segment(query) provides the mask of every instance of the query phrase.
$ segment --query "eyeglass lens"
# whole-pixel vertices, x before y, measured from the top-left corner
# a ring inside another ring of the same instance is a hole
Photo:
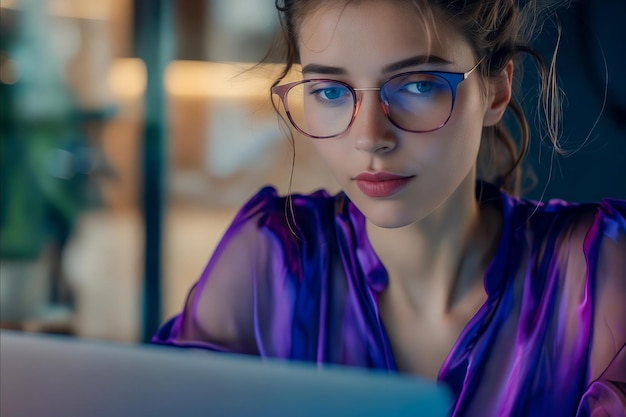
[[[450,83],[444,78],[435,74],[421,73],[417,72],[397,75],[381,85],[380,97],[388,112],[388,116],[395,125],[404,130],[422,132],[434,130],[444,125],[451,113],[453,100],[453,92]],[[355,113],[357,94],[351,87],[341,82],[328,80],[305,80],[288,91],[286,98],[292,122],[306,134],[317,137],[331,137],[341,134],[349,127]]]

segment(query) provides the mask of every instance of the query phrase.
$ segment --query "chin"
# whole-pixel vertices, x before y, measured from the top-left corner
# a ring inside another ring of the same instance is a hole
[[[382,218],[382,219],[375,217],[370,217],[366,216],[367,220],[374,225],[380,228],[391,229],[395,229],[404,227],[414,223],[413,221],[401,219],[402,218]]]
[[[420,218],[416,218],[416,212],[414,207],[410,210],[406,207],[398,207],[397,202],[383,201],[376,201],[361,207],[357,206],[369,222],[378,227],[389,229],[401,228],[407,226],[416,222]]]
[[[375,226],[382,229],[398,229],[408,225],[408,224],[400,222],[378,222],[368,218],[369,222]]]

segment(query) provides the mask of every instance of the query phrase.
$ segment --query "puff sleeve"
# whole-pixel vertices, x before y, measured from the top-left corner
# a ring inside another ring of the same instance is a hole
[[[196,284],[191,288],[182,312],[165,323],[152,338],[152,343],[255,355],[284,357],[288,355],[291,302],[288,267],[288,248],[294,236],[277,224],[284,224],[284,204],[273,188],[266,187],[248,202],[235,217],[216,249]],[[281,335],[281,340],[272,340],[272,335]]]
[[[593,332],[590,347],[589,371],[591,380],[582,397],[576,417],[626,417],[626,201],[607,200],[602,203],[585,240],[587,263],[596,264],[594,296],[595,312],[593,322]]]

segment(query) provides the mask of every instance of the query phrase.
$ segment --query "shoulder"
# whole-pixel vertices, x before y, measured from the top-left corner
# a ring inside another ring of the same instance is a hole
[[[297,239],[312,237],[317,233],[325,231],[333,223],[336,216],[341,215],[341,201],[345,198],[343,194],[331,195],[326,190],[318,190],[309,194],[301,194],[279,195],[274,187],[268,186],[261,189],[250,199],[245,203],[235,217],[227,234],[243,229],[261,231],[265,233],[276,234],[287,239],[287,235]]]
[[[598,202],[574,203],[555,199],[544,202],[518,198],[502,192],[499,193],[503,222],[503,233],[495,264],[499,271],[509,271],[508,276],[527,277],[533,282],[546,284],[553,281],[559,286],[567,286],[583,292],[588,284],[599,289],[607,279],[617,282],[626,281],[626,200],[606,199]],[[504,283],[500,278],[494,278],[494,283]]]
[[[570,203],[560,200],[551,200],[545,203],[516,199],[504,196],[504,202],[508,201],[509,213],[504,216],[514,244],[521,251],[527,251],[528,259],[536,265],[536,271],[562,271],[558,274],[570,277],[579,275],[582,281],[595,276],[601,277],[619,275],[622,280],[626,278],[626,270],[624,266],[626,250],[626,200],[606,199],[599,202],[587,203]]]
[[[612,199],[604,199],[598,202],[572,203],[557,199],[541,202],[513,197],[502,192],[504,219],[514,230],[521,231],[528,237],[536,241],[544,239],[555,239],[580,240],[588,242],[606,238],[617,240],[618,236],[626,233],[626,200]]]
[[[336,202],[340,195],[332,196],[326,190],[321,189],[309,194],[299,194],[279,195],[276,189],[270,186],[266,186],[260,190],[244,204],[235,218],[235,220],[244,221],[256,216],[281,216],[284,220],[284,215],[293,209],[292,214],[297,214],[304,215],[319,211],[332,210]]]
[[[575,258],[578,263],[584,261],[588,277],[597,276],[596,285],[609,277],[614,277],[624,281],[626,277],[626,200],[605,199],[596,203],[569,204],[558,201],[549,202],[542,210],[543,221],[538,221],[538,227],[534,230],[534,234],[540,236],[544,233],[548,243],[553,241],[559,253],[566,253]]]
[[[336,222],[339,217],[345,217],[346,205],[341,202],[345,200],[344,194],[330,195],[326,190],[319,190],[309,194],[293,194],[282,196],[272,187],[264,187],[245,203],[235,217],[219,243],[208,266],[212,268],[214,263],[223,263],[223,259],[231,259],[235,256],[250,266],[257,268],[284,268],[286,264],[291,268],[299,268],[298,259],[311,256],[319,256],[320,244],[333,242],[335,238]]]

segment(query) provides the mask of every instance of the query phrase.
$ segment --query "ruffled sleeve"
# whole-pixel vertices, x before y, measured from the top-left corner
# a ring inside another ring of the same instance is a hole
[[[606,200],[601,204],[585,239],[585,254],[589,265],[596,265],[594,278],[595,289],[594,293],[595,307],[592,339],[590,345],[590,355],[589,372],[591,381],[584,393],[578,409],[577,417],[626,417],[626,201]]]
[[[289,305],[293,298],[281,293],[289,290],[289,285],[281,285],[288,277],[288,263],[286,258],[289,244],[295,237],[287,231],[272,225],[285,223],[284,198],[277,197],[274,188],[266,187],[248,202],[238,213],[218,245],[200,278],[189,292],[183,311],[163,325],[152,339],[153,343],[257,355],[286,356],[289,345],[290,312],[293,306]],[[264,340],[264,334],[281,335],[281,340]]]

